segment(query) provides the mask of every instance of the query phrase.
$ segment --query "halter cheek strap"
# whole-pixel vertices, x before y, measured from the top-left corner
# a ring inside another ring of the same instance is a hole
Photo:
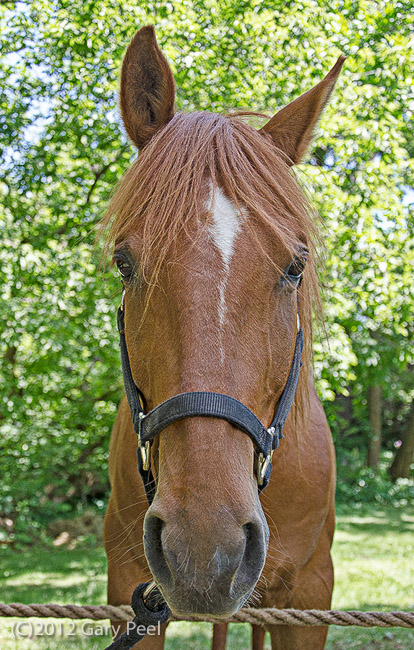
[[[259,493],[268,485],[272,468],[272,452],[279,447],[279,442],[283,437],[283,428],[294,398],[297,386],[301,364],[301,359],[304,343],[304,335],[301,327],[298,313],[295,349],[287,381],[277,406],[276,412],[270,427],[266,428],[251,410],[238,400],[225,394],[210,392],[189,392],[176,395],[163,402],[146,414],[141,405],[140,392],[133,380],[126,343],[124,323],[124,293],[118,310],[117,321],[120,338],[121,359],[124,383],[134,429],[138,436],[138,447],[137,454],[138,468],[149,504],[153,501],[156,490],[156,483],[151,470],[150,457],[150,449],[152,441],[165,428],[178,420],[190,417],[213,417],[223,419],[240,429],[250,437],[259,452],[256,471]]]

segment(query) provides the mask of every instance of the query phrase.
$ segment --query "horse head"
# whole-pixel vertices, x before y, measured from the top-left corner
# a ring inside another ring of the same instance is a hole
[[[117,191],[110,208],[114,257],[124,285],[125,333],[131,371],[146,413],[174,395],[195,391],[221,393],[241,401],[268,427],[289,376],[298,329],[298,307],[307,345],[299,387],[291,417],[299,417],[300,401],[306,393],[312,303],[316,295],[316,269],[312,212],[290,169],[301,160],[342,65],[342,57],[319,85],[286,106],[258,131],[239,115],[174,112],[175,88],[172,73],[156,42],[153,27],[144,27],[135,35],[124,57],[120,94],[121,110],[126,131],[140,151]],[[156,483],[155,496],[144,519],[144,547],[149,566],[165,599],[177,615],[208,614],[226,618],[248,601],[263,569],[268,545],[268,528],[258,494],[258,452],[248,434],[224,419],[196,416],[171,422],[153,441],[149,460]]]

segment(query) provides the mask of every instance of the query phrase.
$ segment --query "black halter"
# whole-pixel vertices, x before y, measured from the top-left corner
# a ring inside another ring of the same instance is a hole
[[[137,452],[138,468],[145,490],[148,502],[152,503],[156,490],[156,483],[151,470],[150,449],[152,441],[166,427],[176,421],[187,417],[204,416],[224,419],[244,432],[251,438],[259,452],[256,471],[259,493],[268,485],[272,468],[272,459],[273,451],[278,448],[280,439],[284,437],[282,431],[295,395],[301,364],[301,358],[304,342],[304,335],[301,327],[298,313],[296,343],[288,379],[277,406],[273,420],[269,428],[265,427],[251,410],[238,400],[225,394],[210,392],[189,392],[176,395],[163,402],[146,414],[141,405],[140,392],[133,380],[126,343],[124,321],[124,292],[117,316],[117,322],[120,335],[120,348],[124,383],[134,429],[138,436],[138,448]]]

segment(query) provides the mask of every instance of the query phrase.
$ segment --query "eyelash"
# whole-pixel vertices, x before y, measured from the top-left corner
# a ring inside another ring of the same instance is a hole
[[[282,277],[282,285],[288,285],[293,288],[299,288],[301,284],[304,272],[306,265],[308,255],[306,252],[302,252],[294,258],[288,267],[285,271]]]

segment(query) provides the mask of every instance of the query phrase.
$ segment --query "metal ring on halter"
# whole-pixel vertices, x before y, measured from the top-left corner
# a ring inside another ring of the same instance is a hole
[[[138,436],[138,445],[141,455],[143,466],[143,471],[148,471],[150,468],[150,455],[151,445],[150,441],[146,441],[143,445],[141,439],[141,429],[139,429]],[[138,415],[139,421],[140,423],[145,418],[145,414],[141,411]]]
[[[259,488],[263,485],[267,470],[272,460],[274,449],[265,457],[261,452],[258,457],[257,474],[257,481]]]
[[[266,457],[263,453],[259,453],[258,457],[257,468],[257,481],[259,488],[263,485],[267,470],[272,460],[273,454],[275,449],[273,447]],[[272,426],[268,428],[268,432],[274,437],[276,431],[275,427]]]
[[[150,442],[146,441],[144,445],[141,445],[140,442],[138,443],[140,448],[141,458],[142,456],[143,470],[147,472],[150,468]]]

